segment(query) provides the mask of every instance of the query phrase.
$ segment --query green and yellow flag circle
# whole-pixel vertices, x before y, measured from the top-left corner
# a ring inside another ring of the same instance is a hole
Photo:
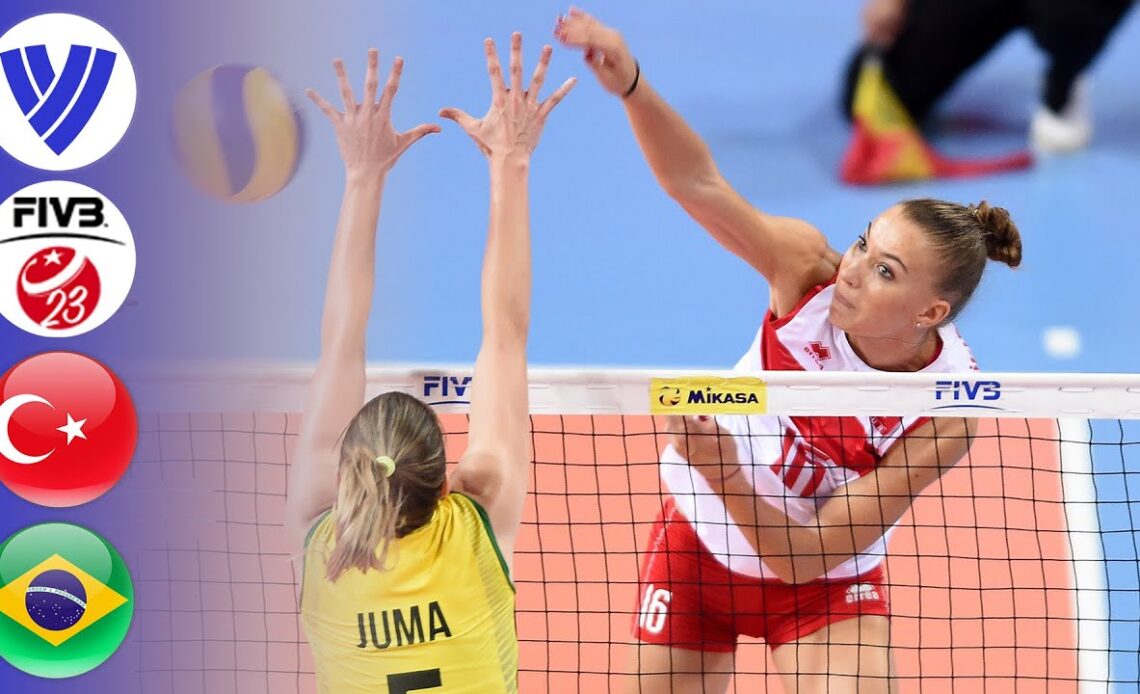
[[[64,523],[46,523],[22,530],[0,544],[0,656],[22,671],[42,678],[65,678],[83,674],[105,662],[121,645],[129,629],[134,609],[134,592],[128,569],[118,552],[103,538],[84,528]]]

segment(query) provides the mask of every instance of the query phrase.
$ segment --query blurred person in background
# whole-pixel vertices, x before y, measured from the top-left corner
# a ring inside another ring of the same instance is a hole
[[[1128,0],[867,0],[862,13],[863,40],[848,68],[843,93],[843,107],[850,118],[855,104],[857,87],[868,56],[878,55],[884,79],[915,123],[922,125],[939,101],[961,77],[990,53],[1005,37],[1022,28],[1027,29],[1047,60],[1041,85],[1040,102],[1032,118],[1029,135],[1031,149],[1039,153],[1070,152],[1084,148],[1092,138],[1087,73],[1134,2]]]

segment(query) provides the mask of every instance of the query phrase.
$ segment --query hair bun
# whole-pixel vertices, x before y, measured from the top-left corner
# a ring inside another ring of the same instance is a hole
[[[969,209],[984,230],[988,259],[1006,264],[1012,268],[1019,267],[1022,257],[1022,245],[1020,232],[1012,220],[1008,211],[1001,207],[991,207],[987,202],[983,201]]]

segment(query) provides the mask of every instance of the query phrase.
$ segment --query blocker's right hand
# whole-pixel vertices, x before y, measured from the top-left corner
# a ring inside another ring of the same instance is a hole
[[[565,97],[577,82],[575,78],[568,79],[549,97],[543,101],[539,99],[552,53],[550,45],[544,47],[528,88],[524,90],[522,74],[522,35],[517,32],[512,34],[509,67],[510,84],[505,83],[495,45],[489,37],[484,42],[487,67],[491,83],[491,104],[485,115],[478,119],[457,108],[440,109],[439,115],[454,121],[467,133],[490,161],[512,159],[528,159],[537,145],[549,114]]]
[[[553,34],[562,45],[583,50],[586,63],[606,90],[618,96],[624,96],[632,86],[637,75],[636,62],[620,33],[615,29],[605,26],[593,17],[576,8],[571,8],[567,14],[559,17]]]

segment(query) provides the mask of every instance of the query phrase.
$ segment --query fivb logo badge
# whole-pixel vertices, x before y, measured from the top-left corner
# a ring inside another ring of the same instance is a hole
[[[25,20],[0,37],[0,73],[7,88],[0,87],[0,145],[14,157],[29,166],[55,171],[76,169],[96,161],[115,147],[125,133],[133,116],[137,94],[134,71],[129,58],[117,40],[101,26],[85,18],[67,14],[47,14]]]
[[[89,187],[66,181],[46,181],[22,189],[0,204],[0,315],[25,331],[44,337],[73,337],[93,330],[111,318],[125,302],[131,289],[136,267],[136,252],[131,232],[123,215],[111,201]]]

